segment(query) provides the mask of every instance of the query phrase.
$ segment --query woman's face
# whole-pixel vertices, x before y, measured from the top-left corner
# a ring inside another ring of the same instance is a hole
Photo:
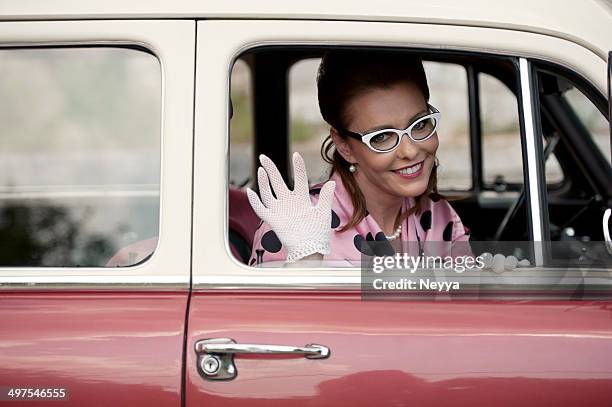
[[[416,197],[426,190],[434,163],[434,159],[439,143],[436,133],[424,142],[415,142],[406,135],[402,137],[400,144],[395,150],[385,153],[378,153],[372,150],[363,142],[350,138],[341,139],[337,134],[332,134],[337,147],[346,160],[356,164],[357,170],[354,175],[358,184],[368,199],[374,197],[384,198]],[[353,98],[348,105],[345,112],[347,119],[347,130],[364,134],[383,128],[405,129],[417,118],[429,113],[426,101],[418,86],[410,82],[394,84],[388,88],[371,88]]]

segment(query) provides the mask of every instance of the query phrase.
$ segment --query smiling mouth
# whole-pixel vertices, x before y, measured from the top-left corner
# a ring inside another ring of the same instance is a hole
[[[415,164],[411,166],[405,167],[397,170],[393,170],[396,174],[406,178],[413,178],[419,176],[422,172],[424,161]]]

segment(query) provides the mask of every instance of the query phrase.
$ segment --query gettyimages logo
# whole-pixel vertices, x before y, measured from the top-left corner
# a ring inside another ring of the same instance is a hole
[[[424,255],[418,256],[413,256],[406,253],[396,253],[395,256],[374,256],[372,259],[372,271],[378,274],[382,273],[385,269],[403,269],[414,275],[417,269],[426,268],[440,268],[451,269],[458,273],[477,268],[482,270],[485,266],[485,260],[486,256],[481,255],[476,257],[464,255],[455,257],[448,255],[443,257],[439,256],[428,256]]]
[[[363,255],[361,262],[361,290],[363,299],[421,299],[425,297],[490,298],[612,298],[612,256],[608,255],[604,242],[571,241],[567,242],[464,242],[453,244],[449,242],[400,243],[392,246],[392,254],[389,242],[380,242],[384,247],[378,248],[374,247],[378,242],[369,242],[371,256]],[[538,264],[534,259],[545,259]]]

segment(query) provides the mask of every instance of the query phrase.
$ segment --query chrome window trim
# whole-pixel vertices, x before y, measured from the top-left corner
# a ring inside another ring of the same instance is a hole
[[[530,208],[529,213],[531,217],[529,222],[531,227],[532,237],[534,242],[543,242],[544,240],[543,209],[543,204],[545,197],[542,196],[542,175],[538,161],[538,150],[536,143],[541,143],[541,140],[536,133],[536,116],[537,112],[534,112],[534,102],[533,97],[531,63],[525,58],[519,58],[519,64],[520,82],[522,106],[521,107],[525,133],[525,145],[527,158],[529,202]],[[544,253],[542,249],[542,245],[534,245],[534,259],[536,267],[544,264]]]
[[[279,276],[235,275],[231,276],[223,275],[211,275],[194,278],[193,283],[193,290],[197,292],[218,290],[227,291],[240,291],[245,290],[252,291],[273,292],[298,291],[303,292],[314,291],[318,292],[323,291],[343,292],[355,294],[361,292],[361,276],[293,276],[289,275]],[[492,271],[484,271],[479,275],[470,276],[465,274],[459,275],[457,279],[468,281],[473,278],[490,284],[501,278],[510,276],[520,278],[524,281],[537,283],[537,279],[547,279],[551,278],[558,282],[560,278],[568,280],[564,282],[573,287],[582,284],[586,286],[607,286],[612,287],[612,270],[604,268],[589,268],[586,276],[583,268],[572,268],[562,269],[564,274],[561,278],[559,274],[560,270],[548,267],[531,267],[526,269],[521,268],[500,274],[496,274]],[[445,270],[437,270],[444,274]]]
[[[4,276],[0,278],[0,292],[11,291],[30,291],[47,290],[60,291],[73,290],[77,291],[88,290],[102,291],[111,290],[139,291],[143,290],[150,291],[165,291],[188,290],[190,282],[189,276],[169,275],[85,275],[81,276],[63,275],[51,275],[47,276]]]
[[[49,41],[0,42],[0,48],[17,48],[21,49],[45,47],[46,48],[51,48],[55,47],[62,48],[99,47],[132,48],[148,53],[156,58],[161,65],[161,60],[152,45],[148,43],[140,41],[118,40],[106,40],[102,41],[98,40],[79,40],[59,41],[51,40]]]
[[[249,275],[251,276],[239,275],[217,275],[199,276],[193,278],[193,286],[199,289],[208,289],[215,288],[227,290],[238,289],[253,289],[276,290],[280,289],[301,290],[308,290],[324,288],[327,289],[333,288],[338,289],[355,290],[359,290],[361,284],[361,280],[359,274],[359,269],[351,269],[356,271],[355,275],[351,276],[309,276],[303,275],[265,276]]]

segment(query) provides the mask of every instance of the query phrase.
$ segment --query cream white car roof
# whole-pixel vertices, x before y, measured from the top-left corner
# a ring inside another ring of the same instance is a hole
[[[604,59],[612,48],[612,0],[514,0],[510,1],[490,0],[373,0],[369,1],[339,0],[320,0],[298,1],[276,0],[232,0],[228,1],[178,0],[165,1],[137,0],[99,0],[95,1],[53,0],[1,0],[0,5],[0,21],[28,20],[99,19],[217,18],[341,20],[405,22],[447,24],[504,28],[550,35],[573,41],[590,49]]]

